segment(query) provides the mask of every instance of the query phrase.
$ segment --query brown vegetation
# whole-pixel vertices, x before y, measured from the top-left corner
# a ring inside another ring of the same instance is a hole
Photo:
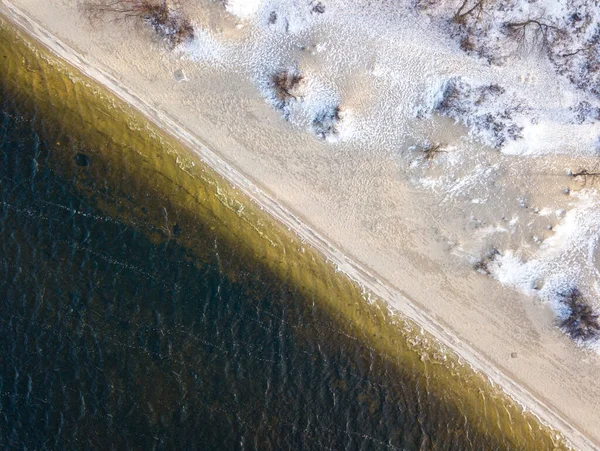
[[[474,269],[479,272],[486,275],[490,275],[491,271],[490,272],[490,267],[493,262],[497,257],[501,255],[498,249],[492,248],[487,254],[474,264]]]
[[[304,78],[301,74],[285,70],[278,72],[272,76],[272,84],[278,102],[286,103],[293,99],[297,99],[297,95],[293,93],[297,89]]]
[[[472,4],[469,0],[463,0],[459,8],[455,13],[452,19],[454,23],[465,26],[467,23],[467,18],[470,16],[476,19],[474,20],[479,20],[484,12],[485,0],[478,0]]]
[[[586,303],[580,292],[577,288],[572,288],[566,293],[562,295],[561,303],[568,309],[568,315],[564,319],[560,321],[560,328],[573,339],[587,341],[597,339],[600,335],[600,324],[598,320],[600,315],[594,312],[591,306]]]
[[[556,39],[566,33],[560,28],[551,24],[543,18],[543,14],[538,17],[516,22],[507,22],[503,24],[504,29],[507,36],[512,39],[521,47],[545,49]]]
[[[513,0],[453,0],[449,2],[440,0],[412,0],[415,8],[433,18],[441,19],[462,50],[485,59],[491,64],[504,65],[513,58],[527,55],[536,50],[546,55],[554,65],[557,72],[565,76],[578,88],[600,97],[600,16],[598,12],[598,1],[580,0],[567,0],[560,2],[564,7],[546,11],[540,2]]]
[[[434,144],[428,143],[424,145],[420,149],[423,154],[423,160],[430,161],[436,158],[439,153],[448,153],[443,144],[438,143]]]
[[[328,138],[333,137],[339,134],[339,126],[341,119],[341,110],[339,105],[336,105],[326,109],[317,114],[312,123],[313,130],[317,137],[324,140]]]
[[[509,103],[504,99],[500,101],[502,95],[506,92],[504,88],[496,84],[473,86],[461,78],[454,78],[447,81],[437,103],[434,107],[434,111],[440,114],[454,119],[461,122],[465,125],[486,144],[499,149],[508,141],[512,141],[522,138],[522,128],[512,116],[523,113],[524,108],[518,98],[513,98]]]
[[[166,0],[86,0],[82,8],[85,14],[91,21],[102,20],[106,18],[114,22],[137,22],[150,25],[156,34],[167,41],[169,45],[173,47],[194,38],[194,30],[189,20],[172,9]]]
[[[299,92],[299,88],[304,78],[300,73],[290,70],[282,70],[272,75],[269,81],[269,89],[272,90],[274,98],[274,107],[281,111],[285,119],[288,119],[290,114],[289,107],[292,102],[297,100],[300,96]]]

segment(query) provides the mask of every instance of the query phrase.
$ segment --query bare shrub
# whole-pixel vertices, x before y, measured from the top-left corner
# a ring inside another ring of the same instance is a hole
[[[286,102],[292,99],[297,99],[298,96],[293,92],[297,89],[304,78],[301,74],[287,70],[283,70],[273,75],[272,80],[273,85],[277,99],[281,102]]]
[[[461,49],[487,59],[490,63],[501,64],[518,53],[528,53],[534,50],[549,52],[553,44],[566,36],[566,32],[556,19],[547,15],[543,9],[534,7],[528,8],[527,15],[519,11],[519,2],[515,0],[462,0],[450,20],[452,32],[459,40]]]
[[[193,27],[188,19],[171,8],[166,0],[85,0],[82,7],[85,16],[92,21],[108,19],[114,22],[135,22],[150,25],[158,36],[165,39],[171,47],[193,39],[194,35]]]
[[[600,172],[596,172],[590,171],[586,169],[581,169],[575,172],[571,172],[569,175],[574,179],[581,182],[583,187],[587,187],[588,181],[590,181],[592,186],[597,181],[597,177],[600,176]]]
[[[323,14],[325,11],[325,5],[322,3],[324,2],[312,0],[310,5],[311,7],[311,12],[319,14]]]
[[[413,0],[414,7],[418,10],[423,12],[427,12],[428,10],[432,10],[439,6],[441,2],[440,0]]]
[[[331,140],[339,135],[342,116],[341,109],[337,103],[330,104],[329,99],[311,99],[307,104],[305,96],[307,88],[304,75],[295,68],[291,68],[277,71],[268,77],[265,84],[266,97],[270,104],[281,113],[285,120],[290,120],[298,125],[302,123],[308,126],[317,137],[324,140]]]
[[[490,275],[491,271],[490,272],[490,267],[496,258],[501,255],[499,249],[493,248],[487,252],[483,257],[474,264],[474,269],[482,274],[486,275]]]
[[[577,87],[587,91],[600,98],[600,47],[597,45],[600,40],[600,24],[598,24],[595,32],[589,37],[587,37],[588,33],[581,32],[577,29],[570,30],[571,39],[563,39],[553,52],[550,52],[550,58],[560,74],[564,75]]]
[[[299,89],[304,78],[304,76],[295,70],[282,70],[272,75],[269,82],[269,89],[272,90],[274,99],[274,107],[281,111],[284,116],[284,118],[289,119],[289,107],[292,102],[298,100],[300,97]]]
[[[559,325],[562,330],[575,340],[589,341],[598,339],[600,336],[600,324],[598,320],[600,315],[594,312],[591,306],[587,304],[580,292],[577,288],[573,288],[561,295],[561,304],[567,309],[567,314],[565,318],[561,320]]]
[[[557,2],[547,2],[511,0],[410,0],[417,10],[425,13],[447,30],[465,52],[486,59],[490,64],[502,65],[516,58],[525,56],[536,50],[547,56],[559,74],[564,76],[578,88],[600,97],[600,17],[597,0],[561,0]]]
[[[578,124],[586,123],[592,123],[600,119],[600,108],[592,106],[589,101],[580,101],[575,106],[570,108],[574,115],[574,122]]]
[[[339,134],[339,126],[341,119],[341,110],[338,104],[329,108],[324,109],[315,116],[312,123],[313,130],[317,137],[324,140],[335,137]]]
[[[460,45],[461,50],[462,50],[468,53],[473,52],[476,50],[476,46],[474,41],[473,41],[472,37],[468,35],[461,38]]]
[[[440,153],[447,153],[446,146],[440,143],[432,144],[434,143],[425,143],[419,148],[422,153],[424,161],[431,161],[435,159]]]
[[[493,18],[496,10],[501,4],[511,0],[462,0],[457,8],[449,19],[450,28],[451,32],[460,44],[460,48],[464,51],[481,57],[486,59],[491,63],[500,63],[505,55],[499,55],[494,46],[487,38],[494,28]]]
[[[460,6],[453,16],[452,21],[456,24],[464,26],[468,26],[469,19],[472,19],[476,21],[480,20],[484,12],[484,8],[486,4],[486,0],[478,0],[474,1],[467,0],[463,0]]]
[[[486,144],[496,148],[502,147],[507,141],[520,139],[522,135],[522,128],[514,121],[513,116],[518,113],[522,112],[523,108],[516,99],[506,95],[505,89],[496,84],[473,86],[460,78],[449,79],[442,89],[440,97],[434,108],[436,112],[462,123],[468,127],[470,132]]]
[[[565,34],[564,30],[552,24],[545,18],[542,12],[540,15],[534,18],[527,18],[526,20],[503,23],[503,30],[507,37],[512,40],[517,44],[517,48],[529,50],[536,49],[543,50],[547,50],[555,40],[559,39]]]

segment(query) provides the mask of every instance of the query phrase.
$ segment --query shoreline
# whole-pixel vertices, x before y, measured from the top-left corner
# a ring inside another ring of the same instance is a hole
[[[55,54],[106,88],[126,103],[132,106],[160,128],[184,143],[196,153],[204,162],[235,187],[239,189],[257,205],[272,217],[295,233],[301,240],[308,243],[328,260],[334,264],[338,270],[388,303],[392,310],[396,310],[421,326],[442,344],[450,349],[477,371],[484,375],[517,402],[524,405],[543,422],[550,425],[561,432],[576,446],[581,449],[594,449],[593,443],[544,403],[537,399],[515,381],[504,374],[476,351],[419,309],[404,293],[363,265],[350,258],[337,247],[333,245],[320,233],[311,227],[297,215],[292,212],[229,163],[221,156],[209,148],[173,118],[147,103],[112,77],[91,65],[81,56],[46,30],[34,20],[4,1],[11,14],[10,20]]]

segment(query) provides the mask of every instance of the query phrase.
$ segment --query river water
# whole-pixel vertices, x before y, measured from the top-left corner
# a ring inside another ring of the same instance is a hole
[[[147,146],[133,138],[120,148],[112,136],[90,135],[83,125],[98,130],[110,121],[111,110],[94,109],[64,75],[55,75],[24,48],[17,57],[4,29],[3,64],[23,65],[25,71],[0,72],[0,449],[49,449],[350,450],[437,450],[550,449],[559,445],[548,431],[508,401],[489,394],[455,367],[441,368],[398,339],[393,346],[401,351],[393,358],[372,344],[385,341],[383,329],[357,328],[363,306],[352,313],[326,306],[361,303],[335,289],[306,288],[324,276],[296,264],[294,254],[275,257],[269,245],[258,249],[222,217],[208,195],[193,208],[204,213],[191,217],[186,199],[170,194],[185,190],[179,175],[156,170],[145,153]],[[32,88],[25,83],[27,71],[45,83],[36,92],[53,94],[52,76],[62,80],[63,91],[73,93],[78,108],[62,109],[40,94],[31,96]],[[283,271],[274,271],[273,258],[280,258]],[[87,119],[73,128],[74,116]],[[139,133],[130,123],[126,136]],[[464,397],[457,398],[458,388],[464,386]]]

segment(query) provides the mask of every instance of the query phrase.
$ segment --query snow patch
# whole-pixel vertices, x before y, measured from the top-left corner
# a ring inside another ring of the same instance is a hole
[[[473,84],[460,76],[446,81],[440,90],[433,98],[434,102],[433,111],[452,118],[468,127],[470,133],[489,146],[498,148],[503,146],[505,142],[512,141],[522,138],[523,126],[518,123],[523,121],[523,114],[526,110],[521,101],[513,95],[506,95],[506,89],[496,84],[482,85]]]
[[[229,55],[229,51],[227,47],[218,40],[211,34],[200,28],[196,28],[194,40],[181,44],[177,49],[179,54],[194,61],[203,63],[223,65]]]
[[[226,10],[233,15],[241,19],[248,19],[256,15],[259,11],[263,3],[263,0],[227,0],[226,6]]]
[[[496,256],[488,266],[490,274],[500,282],[505,285],[517,288],[526,294],[536,296],[541,300],[550,304],[560,320],[565,319],[564,297],[574,289],[579,290],[590,303],[593,310],[598,310],[600,306],[597,300],[600,296],[599,286],[600,274],[596,266],[596,257],[599,251],[600,231],[600,200],[596,191],[583,191],[572,195],[577,201],[576,206],[567,212],[560,224],[554,227],[554,234],[543,242],[535,254],[528,258],[511,251]]]

